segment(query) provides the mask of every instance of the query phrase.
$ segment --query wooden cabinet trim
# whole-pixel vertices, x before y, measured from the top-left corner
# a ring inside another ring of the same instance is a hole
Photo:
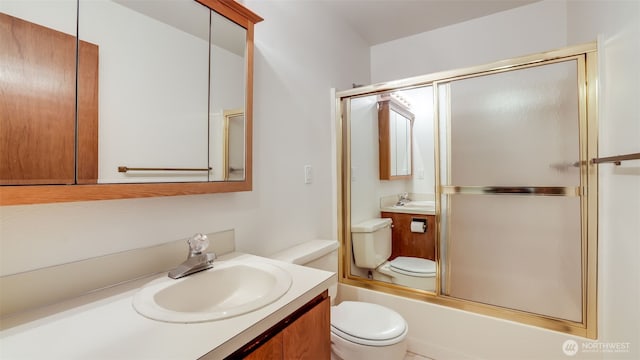
[[[329,310],[329,300],[328,291],[326,290],[298,309],[262,334],[254,339],[224,359],[243,359],[247,358],[252,359],[251,355],[259,349],[264,344],[266,344],[280,334],[281,336],[284,330],[290,325],[317,306],[322,306],[324,301],[327,313]],[[261,359],[260,355],[256,355],[255,359]],[[273,346],[273,343],[267,346]],[[329,334],[326,335],[330,339]],[[276,357],[268,357],[272,359]],[[329,351],[330,349],[330,342],[329,344]]]

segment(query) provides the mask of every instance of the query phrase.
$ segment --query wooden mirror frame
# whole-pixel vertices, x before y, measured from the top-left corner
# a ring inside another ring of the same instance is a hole
[[[220,182],[145,183],[124,184],[24,185],[12,185],[0,186],[0,205],[18,205],[120,199],[167,196],[189,195],[246,191],[252,191],[252,140],[253,98],[253,79],[254,25],[264,19],[234,0],[195,0],[198,2],[232,21],[247,30],[246,47],[246,82],[245,119],[246,123],[245,176],[244,181]]]

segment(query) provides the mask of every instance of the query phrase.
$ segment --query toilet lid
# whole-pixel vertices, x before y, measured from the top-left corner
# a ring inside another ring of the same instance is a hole
[[[398,343],[403,340],[406,336],[408,328],[404,318],[394,311],[388,308],[375,304],[363,302],[344,301],[338,305],[331,308],[331,327],[334,334],[352,342],[359,344],[373,346],[386,346]]]
[[[392,270],[402,274],[413,276],[434,276],[436,272],[436,264],[434,261],[426,259],[414,257],[396,257],[394,260],[390,261],[390,266]]]

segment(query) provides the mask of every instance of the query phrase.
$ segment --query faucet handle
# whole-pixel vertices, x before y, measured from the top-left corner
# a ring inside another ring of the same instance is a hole
[[[197,233],[187,240],[188,244],[190,248],[190,253],[194,255],[201,254],[209,245],[209,241],[206,235],[200,234],[202,233]]]

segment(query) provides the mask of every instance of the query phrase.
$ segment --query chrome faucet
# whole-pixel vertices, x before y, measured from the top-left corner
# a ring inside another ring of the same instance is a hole
[[[409,197],[407,192],[405,192],[400,195],[399,196],[398,203],[397,201],[396,206],[402,206],[406,205],[406,203],[410,201]]]
[[[209,243],[206,235],[198,233],[187,240],[189,247],[188,259],[167,274],[171,278],[176,279],[190,275],[197,272],[209,269],[213,267],[213,263],[216,257],[215,253],[202,253],[208,247]]]

